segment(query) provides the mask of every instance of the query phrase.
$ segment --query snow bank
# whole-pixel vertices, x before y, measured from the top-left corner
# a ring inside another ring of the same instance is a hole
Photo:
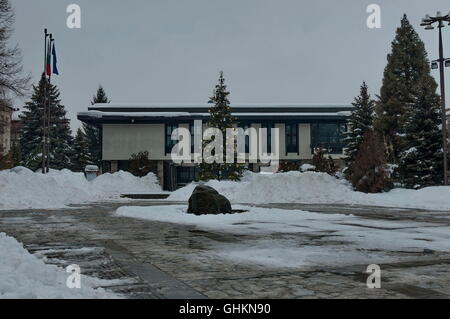
[[[335,178],[325,173],[305,172],[293,172],[273,174],[259,174],[247,172],[241,182],[220,181],[210,181],[206,184],[216,189],[234,203],[252,203],[256,204],[279,203],[312,203],[335,204],[351,204],[377,206],[416,208],[443,210],[450,210],[450,187],[430,187],[419,190],[395,189],[387,193],[377,194],[367,194],[354,191],[349,183],[345,180]],[[187,201],[197,184],[193,183],[172,193],[168,200],[175,201]]]
[[[136,177],[129,173],[123,171],[112,174],[105,174],[98,177],[94,180],[90,182],[86,180],[83,173],[75,173],[68,170],[53,170],[47,174],[36,173],[24,167],[18,167],[8,170],[0,171],[0,210],[13,209],[28,209],[61,208],[71,204],[77,204],[95,201],[119,198],[120,194],[127,193],[143,193],[160,192],[161,189],[154,174],[150,174],[142,178]]]
[[[15,239],[0,232],[0,299],[80,299],[103,298],[117,298],[117,295],[107,292],[101,288],[95,289],[94,278],[83,276],[81,278],[81,289],[67,289],[66,282],[69,274],[59,267],[52,265],[48,265],[36,257],[30,254]]]

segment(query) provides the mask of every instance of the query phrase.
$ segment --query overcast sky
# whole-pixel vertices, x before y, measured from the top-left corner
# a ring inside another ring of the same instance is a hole
[[[80,125],[76,117],[77,112],[86,110],[99,84],[103,85],[113,103],[206,103],[217,80],[219,71],[223,69],[230,90],[232,103],[350,103],[358,92],[361,82],[365,79],[374,95],[378,93],[390,45],[403,13],[407,13],[410,20],[425,42],[431,60],[437,58],[437,31],[425,31],[419,26],[421,18],[427,13],[433,14],[438,10],[450,12],[449,0],[339,0],[220,0],[71,0],[12,0],[16,13],[15,40],[23,51],[24,69],[32,74],[35,83],[43,70],[43,30],[46,26],[56,38],[60,76],[53,78],[60,90],[63,103],[69,112],[73,129]],[[366,7],[372,3],[380,4],[382,12],[382,29],[368,29]],[[68,29],[66,7],[72,3],[81,5],[82,29]],[[450,58],[450,26],[444,30],[446,53]],[[450,89],[450,67],[446,77]],[[17,108],[23,102],[17,101]]]

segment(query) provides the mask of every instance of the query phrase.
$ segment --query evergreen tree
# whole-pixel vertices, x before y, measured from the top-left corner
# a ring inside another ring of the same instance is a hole
[[[388,63],[384,71],[384,77],[378,103],[375,108],[376,112],[375,128],[381,134],[387,153],[387,158],[390,163],[398,164],[399,159],[399,155],[404,149],[403,138],[405,133],[404,129],[404,125],[407,119],[407,115],[411,108],[417,89],[417,84],[422,80],[428,81],[431,77],[429,63],[425,49],[424,44],[408,20],[405,14],[401,21],[401,26],[397,29],[395,38],[392,44],[392,51],[387,58]]]
[[[351,175],[350,180],[357,191],[368,193],[376,193],[389,190],[392,186],[392,185],[386,163],[385,151],[381,140],[377,133],[370,129],[364,134],[363,141],[355,158]]]
[[[228,143],[234,143],[233,147],[236,155],[236,144],[232,141],[227,140],[226,135],[226,129],[234,127],[237,122],[231,113],[230,103],[228,99],[229,92],[225,84],[225,80],[223,76],[223,72],[220,72],[219,82],[215,88],[214,93],[209,102],[215,104],[209,110],[210,116],[208,122],[208,127],[218,129],[222,132],[223,138],[224,163],[216,163],[216,162],[209,164],[205,162],[199,165],[199,179],[205,181],[212,179],[224,180],[240,180],[243,169],[243,164],[238,164],[235,155],[235,163],[226,163],[226,151]],[[211,142],[212,141],[205,141],[202,149]]]
[[[351,177],[352,165],[355,160],[356,156],[363,141],[365,133],[370,129],[372,129],[373,125],[375,101],[372,100],[368,92],[368,87],[364,81],[360,89],[360,95],[356,97],[352,105],[354,106],[354,110],[348,123],[349,129],[345,140],[346,144],[346,151],[345,149],[347,167],[345,174],[348,179],[350,175]]]
[[[84,132],[79,128],[77,131],[75,139],[74,138],[73,149],[74,153],[72,162],[73,162],[72,170],[78,172],[84,172],[85,167],[90,164],[93,164],[90,160],[91,157],[89,153],[88,147],[88,143],[87,138]]]
[[[429,186],[442,184],[443,180],[442,171],[442,160],[443,156],[442,147],[441,120],[440,99],[436,92],[437,84],[427,77],[420,84],[418,90],[418,95],[415,99],[409,119],[407,120],[405,129],[406,133],[405,141],[406,149],[401,155],[399,170],[400,180],[406,187],[413,188],[420,188]]]
[[[44,90],[47,94],[46,104],[48,107],[48,95],[50,98],[50,117],[51,123],[49,131],[50,139],[50,167],[56,169],[71,168],[72,142],[73,139],[71,135],[70,122],[66,117],[66,111],[59,98],[60,94],[56,86],[50,83],[43,74],[37,86],[33,86],[33,93],[30,101],[25,104],[23,113],[19,116],[23,122],[23,127],[21,131],[20,143],[22,158],[21,164],[33,170],[37,170],[41,166],[42,160],[42,138],[43,132],[42,121],[44,106]]]
[[[90,157],[91,162],[100,167],[102,163],[102,133],[101,129],[94,125],[86,124],[88,123],[83,123],[83,128],[87,138],[88,143],[88,147],[91,158]],[[91,102],[92,105],[99,103],[111,103],[107,96],[105,91],[102,86],[99,86],[96,94]]]

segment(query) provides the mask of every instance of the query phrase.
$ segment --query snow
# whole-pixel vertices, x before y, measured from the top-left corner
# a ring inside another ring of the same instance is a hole
[[[304,164],[300,167],[300,171],[302,172],[311,171],[315,170],[315,166],[307,163],[305,164]]]
[[[404,189],[398,188],[386,193],[374,194],[367,194],[354,191],[349,183],[345,180],[336,178],[324,173],[308,172],[292,172],[272,174],[260,174],[247,172],[241,182],[221,181],[210,181],[206,184],[216,189],[233,203],[250,203],[257,204],[280,203],[308,203],[360,205],[394,207],[415,208],[438,210],[450,210],[450,186],[444,186],[430,187],[418,190]],[[172,193],[168,201],[187,201],[197,184],[193,183]]]
[[[17,167],[9,170],[0,171],[0,210],[39,209],[64,208],[71,204],[80,204],[97,201],[117,199],[124,193],[148,193],[161,192],[161,188],[158,183],[156,176],[152,173],[142,178],[136,177],[129,173],[121,171],[113,174],[103,174],[90,182],[86,180],[83,173],[75,173],[68,170],[52,170],[47,174],[36,173],[24,167]]]
[[[146,220],[181,224],[194,226],[198,229],[237,234],[236,240],[210,244],[205,252],[196,254],[195,258],[201,262],[201,258],[222,258],[235,263],[246,263],[260,265],[266,267],[285,268],[309,266],[338,266],[399,261],[399,255],[391,253],[397,251],[421,253],[426,249],[438,251],[450,252],[449,237],[450,227],[445,224],[427,223],[407,221],[373,220],[350,215],[317,213],[304,211],[251,207],[238,205],[233,208],[248,210],[246,213],[226,215],[209,215],[197,216],[185,213],[188,208],[184,205],[172,206],[122,207],[115,212],[117,216]]]
[[[248,103],[244,104],[240,103],[233,103],[231,108],[277,108],[281,107],[286,108],[347,108],[352,107],[352,105],[343,103],[307,103],[292,104],[286,103]],[[209,103],[187,104],[167,104],[163,103],[159,104],[136,104],[130,103],[126,104],[101,103],[97,104],[88,106],[88,109],[98,109],[105,108],[109,109],[120,108],[141,108],[156,109],[160,108],[164,109],[175,108],[209,108],[213,105]]]
[[[130,116],[137,117],[173,117],[186,116],[190,116],[190,113],[184,112],[109,112],[93,111],[89,111],[87,112],[81,112],[77,114],[80,116],[88,116],[94,118],[101,118],[110,116],[117,117],[126,117]]]
[[[32,255],[19,243],[15,239],[0,232],[0,265],[0,299],[81,299],[104,298],[118,298],[119,296],[108,292],[101,288],[95,288],[101,280],[86,276],[81,275],[81,289],[69,289],[66,284],[69,274],[63,269],[53,265],[47,265],[43,261]]]

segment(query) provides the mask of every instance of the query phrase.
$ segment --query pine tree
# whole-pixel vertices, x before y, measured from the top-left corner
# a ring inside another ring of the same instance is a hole
[[[208,122],[208,127],[218,129],[222,132],[223,138],[224,163],[215,163],[209,164],[205,162],[199,165],[199,179],[205,181],[212,179],[225,180],[240,180],[243,169],[243,164],[238,164],[235,156],[235,163],[226,163],[226,151],[228,143],[233,143],[233,142],[226,139],[226,129],[234,127],[237,122],[231,113],[230,103],[228,99],[229,93],[225,84],[225,79],[222,72],[220,72],[219,82],[215,88],[213,97],[211,97],[209,103],[215,104],[209,110],[210,116]],[[205,141],[202,149],[211,142],[212,141]],[[236,152],[236,144],[234,143],[234,149]]]
[[[70,122],[66,117],[66,111],[59,98],[60,94],[56,86],[50,83],[43,74],[37,86],[33,86],[33,93],[30,101],[25,104],[23,113],[19,116],[23,122],[23,127],[21,131],[20,143],[22,158],[21,164],[33,170],[37,170],[41,166],[42,160],[42,135],[43,131],[42,122],[43,113],[44,89],[47,94],[46,105],[48,105],[48,96],[50,96],[50,113],[51,123],[49,132],[50,140],[50,167],[56,169],[71,168],[72,142],[73,139],[71,135]]]
[[[83,122],[83,128],[87,138],[88,142],[89,153],[91,154],[91,159],[90,157],[91,162],[100,167],[102,163],[102,133],[101,129],[93,125],[88,124]],[[101,85],[100,85],[98,89],[96,94],[91,102],[92,105],[99,103],[111,103],[107,96],[105,91]]]
[[[442,149],[441,118],[440,99],[436,92],[437,86],[435,82],[427,77],[420,84],[418,90],[418,95],[415,99],[410,116],[406,123],[406,134],[405,141],[406,149],[401,155],[399,170],[400,180],[406,187],[413,188],[420,188],[429,186],[442,184],[443,180],[442,171],[442,162],[443,154]]]
[[[74,140],[73,147],[73,151],[74,153],[72,162],[73,162],[72,170],[78,172],[84,172],[85,167],[90,164],[93,164],[90,160],[91,156],[88,149],[88,143],[87,138],[84,132],[79,128],[77,131],[76,136]]]
[[[375,108],[377,116],[375,122],[375,128],[381,134],[386,149],[388,162],[398,165],[399,155],[404,149],[404,126],[416,93],[418,81],[431,79],[429,63],[424,45],[405,14],[401,21],[401,26],[397,29],[395,38],[392,44],[392,51],[387,58],[388,63],[384,71],[384,75],[382,87],[380,93],[379,100]]]
[[[365,133],[373,127],[374,113],[375,101],[371,99],[370,95],[368,92],[368,87],[364,81],[363,84],[360,88],[360,95],[356,97],[352,105],[354,106],[354,110],[348,123],[349,129],[345,140],[346,144],[346,151],[345,149],[347,167],[345,174],[348,179],[351,176],[352,166],[355,160],[356,156],[363,141]]]
[[[390,178],[386,163],[385,151],[381,140],[378,134],[371,129],[369,129],[364,136],[363,141],[355,158],[353,165],[352,175],[350,176],[350,180],[357,191],[368,193],[376,193],[388,190],[392,188],[392,184]]]

